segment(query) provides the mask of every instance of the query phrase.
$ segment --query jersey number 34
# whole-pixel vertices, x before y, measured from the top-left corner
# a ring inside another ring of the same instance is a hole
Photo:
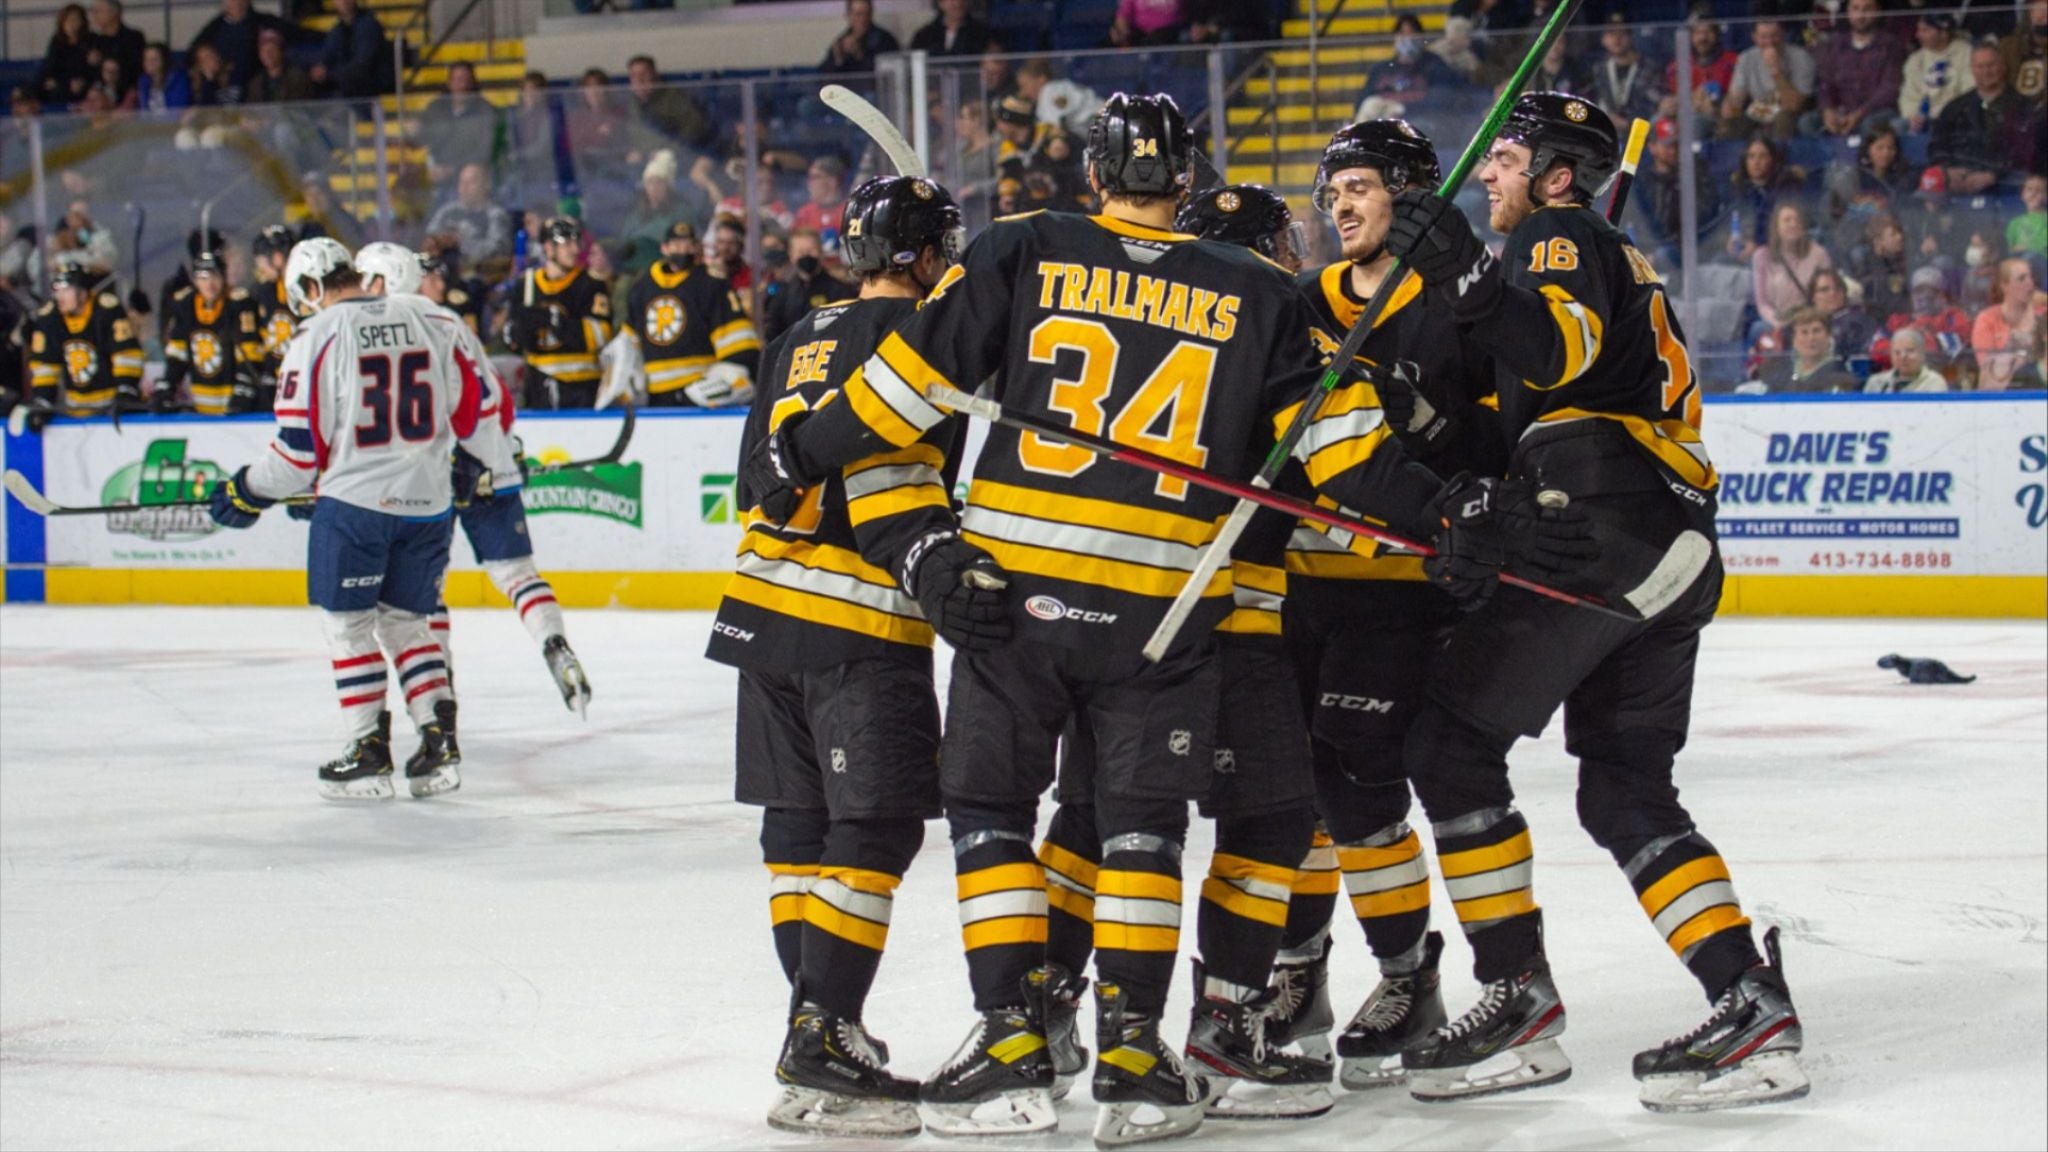
[[[1199,467],[1205,466],[1209,450],[1199,443],[1211,380],[1219,352],[1214,346],[1180,340],[1112,419],[1106,411],[1122,347],[1101,321],[1057,315],[1041,322],[1030,333],[1029,356],[1034,364],[1057,366],[1062,352],[1078,354],[1078,370],[1072,378],[1054,377],[1045,404],[1068,418],[1075,430],[1094,436],[1105,435],[1118,442]],[[1020,437],[1018,448],[1021,466],[1031,471],[1066,477],[1077,476],[1095,464],[1097,455],[1085,449],[1048,440],[1027,432]],[[1157,496],[1178,500],[1185,498],[1187,482],[1161,475],[1154,482]]]

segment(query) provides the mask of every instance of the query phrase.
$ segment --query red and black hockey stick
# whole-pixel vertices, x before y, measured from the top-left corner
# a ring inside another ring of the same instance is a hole
[[[123,503],[77,506],[57,504],[42,493],[20,471],[8,469],[1,480],[8,494],[14,497],[28,511],[40,517],[119,514],[163,508],[208,506],[211,502],[210,495],[168,500],[150,504]],[[316,498],[311,495],[299,495],[276,502],[287,505],[312,503]]]
[[[1650,128],[1648,121],[1639,118],[1633,120],[1622,158],[1620,171],[1615,181],[1605,216],[1609,223],[1618,225],[1634,182],[1640,159]]]
[[[926,399],[937,406],[1060,441],[1130,465],[1191,483],[1249,503],[1343,530],[1422,557],[1437,555],[1433,548],[1364,521],[1255,484],[1237,481],[1166,457],[1072,429],[1058,423],[1008,409],[994,401],[975,397],[944,385],[931,385],[926,388]],[[1601,601],[1568,593],[1504,572],[1498,578],[1505,584],[1625,622],[1640,623],[1645,617],[1637,612],[1623,610]],[[1667,602],[1660,588],[1672,578],[1660,563],[1657,573],[1623,598],[1632,606]],[[1685,571],[1696,577],[1698,569],[1689,555],[1673,562],[1671,572]],[[1689,578],[1671,594],[1691,583]]]

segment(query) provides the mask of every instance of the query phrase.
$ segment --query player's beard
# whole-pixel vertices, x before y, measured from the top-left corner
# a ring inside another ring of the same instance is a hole
[[[1363,213],[1351,212],[1347,217],[1358,222],[1358,229],[1346,238],[1340,234],[1340,252],[1344,259],[1355,264],[1368,266],[1379,261],[1385,250],[1385,241],[1391,220],[1390,214],[1376,223]]]
[[[1492,230],[1502,235],[1511,234],[1537,207],[1530,198],[1527,185],[1512,188],[1501,183],[1489,191],[1498,195],[1500,199],[1489,201],[1489,225]]]

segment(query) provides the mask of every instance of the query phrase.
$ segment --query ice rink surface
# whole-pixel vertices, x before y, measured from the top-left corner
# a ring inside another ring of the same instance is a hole
[[[312,766],[336,752],[334,708],[312,610],[0,607],[0,1144],[8,1148],[151,1147],[808,1147],[763,1125],[787,993],[770,948],[755,812],[730,803],[732,673],[701,660],[707,616],[572,611],[571,634],[597,689],[587,725],[561,709],[537,652],[508,611],[459,612],[455,624],[466,782],[452,798],[344,808],[317,798]],[[2048,630],[2035,623],[1729,621],[1708,630],[1692,742],[1679,767],[1688,805],[1727,858],[1751,916],[1785,929],[1788,973],[1805,1021],[1813,1095],[1788,1107],[1658,1118],[1636,1104],[1630,1054],[1698,1022],[1705,1008],[1696,987],[1646,924],[1619,872],[1575,826],[1572,771],[1555,736],[1518,749],[1515,777],[1538,844],[1537,882],[1577,1071],[1566,1085],[1488,1102],[1426,1107],[1397,1092],[1342,1096],[1330,1117],[1290,1127],[1211,1123],[1186,1148],[2041,1148],[2048,1144],[2048,855]],[[906,1074],[924,1074],[948,1057],[971,1020],[946,845],[936,824],[905,885],[868,1020]],[[1982,678],[1968,687],[1910,687],[1872,662],[1892,651],[1939,657]],[[1371,987],[1360,932],[1348,918],[1337,925],[1334,982],[1341,1020]],[[971,1147],[1085,1148],[1093,1108],[1068,1102],[1059,1134]],[[1467,949],[1452,940],[1445,987],[1453,1015],[1472,1002]],[[1187,861],[1191,878],[1206,867],[1210,837],[1198,823]]]

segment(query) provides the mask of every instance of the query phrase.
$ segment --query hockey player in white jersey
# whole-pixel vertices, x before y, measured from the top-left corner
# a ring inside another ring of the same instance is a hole
[[[258,459],[215,486],[210,515],[224,527],[247,528],[269,505],[319,486],[309,536],[308,597],[324,611],[328,644],[348,742],[342,757],[319,768],[322,795],[336,800],[383,799],[394,795],[387,692],[392,664],[406,706],[421,735],[420,747],[405,765],[409,789],[416,798],[452,791],[460,784],[446,661],[428,626],[446,569],[452,494],[448,462],[457,442],[474,439],[485,394],[481,367],[459,337],[467,329],[455,315],[420,298],[380,299],[364,292],[346,247],[322,236],[301,242],[291,251],[285,274],[288,301],[305,320],[280,365],[276,437]]]
[[[468,354],[480,364],[485,394],[477,433],[456,453],[452,483],[456,515],[478,561],[495,587],[508,599],[539,648],[566,706],[582,716],[592,695],[588,680],[566,637],[564,619],[553,588],[537,569],[521,493],[526,477],[522,453],[512,429],[516,413],[512,395],[489,365],[479,339],[465,326],[461,335]],[[379,296],[418,295],[426,266],[418,254],[398,244],[380,241],[365,245],[354,259],[364,290]],[[442,646],[453,677],[449,616],[444,602],[435,608],[430,627]]]

